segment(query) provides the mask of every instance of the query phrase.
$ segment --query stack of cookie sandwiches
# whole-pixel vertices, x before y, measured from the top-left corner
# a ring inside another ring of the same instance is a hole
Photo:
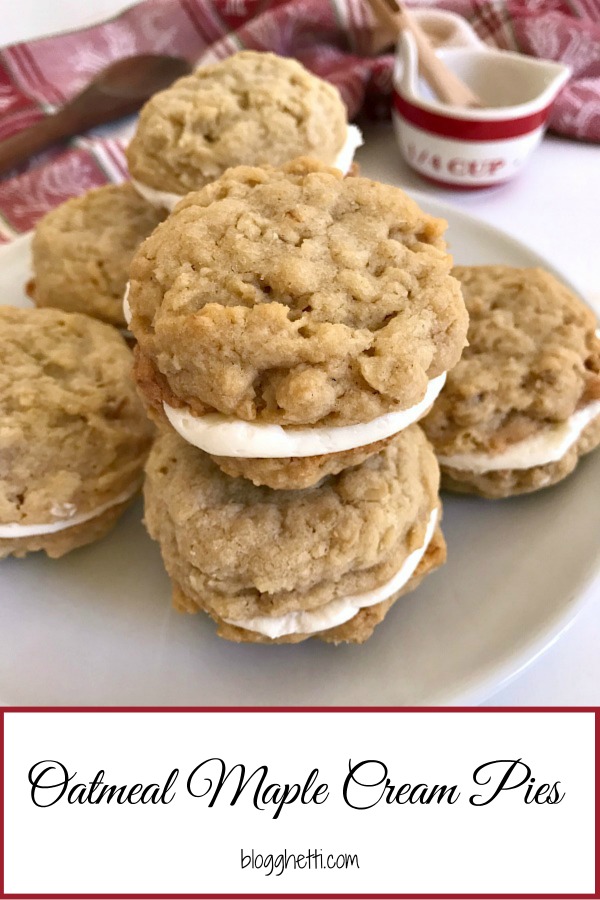
[[[356,146],[363,142],[359,130],[347,122],[345,107],[337,89],[309,73],[297,62],[266,53],[244,52],[181,80],[151,100],[142,113],[129,153],[133,184],[108,185],[62,203],[39,222],[32,243],[33,276],[26,289],[38,310],[3,311],[2,356],[11,366],[2,400],[4,420],[0,438],[0,555],[21,555],[41,548],[54,557],[103,535],[138,490],[153,430],[145,415],[130,378],[131,357],[115,327],[130,340],[122,307],[131,259],[138,246],[168,214],[168,209],[190,189],[203,187],[232,165],[273,160],[283,162],[306,152],[349,171]]]
[[[160,545],[179,609],[206,612],[217,622],[220,636],[241,642],[296,642],[315,635],[327,641],[365,641],[396,599],[444,561],[445,547],[440,527],[439,472],[435,456],[417,421],[428,411],[465,346],[468,315],[443,242],[444,223],[427,215],[399,189],[358,177],[349,178],[313,159],[299,159],[279,167],[235,167],[184,199],[137,251],[130,267],[129,325],[137,341],[135,374],[144,402],[161,431],[148,461],[145,494],[147,528]]]

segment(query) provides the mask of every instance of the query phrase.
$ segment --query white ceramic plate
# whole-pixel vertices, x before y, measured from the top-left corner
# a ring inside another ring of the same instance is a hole
[[[423,705],[481,700],[550,645],[574,618],[585,584],[600,564],[600,506],[597,501],[600,452],[583,460],[575,474],[558,486],[529,497],[497,502],[447,496],[443,526],[449,549],[448,563],[412,594],[399,601],[368,643],[361,647],[333,647],[314,640],[293,646],[233,645],[218,639],[208,617],[179,615],[170,608],[170,583],[162,567],[158,546],[149,540],[141,523],[142,509],[140,501],[105,540],[53,562],[40,553],[23,560],[0,561],[0,703],[14,705]],[[552,267],[524,245],[473,218],[423,195],[416,198],[424,208],[449,220],[449,236],[456,261],[463,264],[498,263]],[[29,272],[29,239],[23,238],[0,251],[0,302],[28,305],[22,289]],[[385,180],[394,178],[373,160],[366,171]]]

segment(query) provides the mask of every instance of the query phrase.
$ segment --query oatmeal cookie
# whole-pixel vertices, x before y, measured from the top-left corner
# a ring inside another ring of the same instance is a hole
[[[444,485],[450,489],[498,498],[528,492],[556,483],[574,470],[580,456],[600,444],[600,339],[595,315],[576,295],[549,273],[541,269],[522,269],[499,265],[455,268],[454,273],[461,283],[470,318],[468,346],[457,366],[449,374],[445,387],[423,424],[441,462]]]
[[[83,315],[52,309],[24,309],[0,307],[0,557],[42,549],[54,557],[96,539],[109,530],[140,487],[143,467],[153,433],[131,379],[132,355],[117,330]]]
[[[441,528],[438,525],[416,570],[404,587],[382,602],[361,609],[345,623],[313,633],[301,633],[289,634],[274,638],[236,626],[223,620],[212,609],[207,612],[218,626],[217,633],[222,638],[238,643],[256,643],[267,644],[298,643],[310,638],[318,638],[323,641],[334,644],[346,643],[361,644],[371,637],[376,626],[380,624],[396,601],[402,596],[415,590],[429,573],[442,566],[446,558],[446,545]],[[194,613],[200,611],[197,603],[185,594],[177,583],[173,583],[173,606],[181,612]]]
[[[157,440],[148,461],[145,491],[145,522],[151,536],[159,542],[166,568],[173,581],[177,605],[190,611],[203,610],[219,622],[223,635],[238,640],[287,638],[294,641],[342,626],[343,640],[363,640],[376,624],[378,604],[392,602],[411,581],[443,561],[443,540],[439,532],[438,492],[439,474],[433,451],[418,426],[412,426],[393,439],[385,448],[360,465],[324,479],[319,486],[303,491],[275,491],[224,475],[207,456],[166,430]],[[347,624],[358,616],[355,631]],[[367,602],[360,596],[376,592]]]
[[[129,183],[105,186],[68,200],[47,214],[37,225],[32,242],[33,278],[28,287],[28,292],[37,307],[52,307],[71,312],[84,313],[118,327],[125,327],[122,304],[131,258],[139,245],[165,217],[166,211],[157,210],[139,196]]]
[[[424,400],[431,382],[456,364],[466,340],[467,316],[458,281],[450,276],[451,261],[442,238],[446,223],[427,215],[402,190],[361,177],[349,178],[306,158],[278,168],[235,168],[199,192],[188,195],[137,251],[132,263],[129,302],[132,313],[131,328],[139,342],[138,381],[147,402],[160,416],[163,403],[199,417],[215,413],[248,423],[311,428],[364,424],[384,414],[408,410]],[[383,436],[363,437],[353,446],[363,446]]]
[[[138,189],[158,202],[162,194],[172,206],[174,200],[215,180],[228,168],[239,165],[279,165],[301,155],[311,155],[328,164],[333,164],[345,143],[347,135],[346,109],[336,87],[309,73],[298,61],[263,52],[242,51],[220,62],[202,67],[152,97],[142,110],[135,135],[127,151],[129,170]]]
[[[254,459],[211,455],[211,459],[216,463],[223,472],[232,477],[244,477],[256,485],[265,485],[275,490],[298,490],[313,486],[327,476],[337,474],[347,468],[358,465],[374,454],[380,452],[393,438],[393,436],[377,442],[345,451],[316,456],[272,459],[258,458]]]

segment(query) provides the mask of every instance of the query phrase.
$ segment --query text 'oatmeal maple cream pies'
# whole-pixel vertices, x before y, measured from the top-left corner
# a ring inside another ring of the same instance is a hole
[[[523,269],[499,266],[458,267],[453,271],[461,283],[470,318],[469,345],[459,363],[449,374],[446,386],[423,425],[436,450],[442,471],[444,488],[496,498],[533,491],[556,483],[573,471],[580,457],[600,444],[600,335],[594,313],[564,285],[543,269]]]
[[[216,179],[228,168],[239,165],[280,165],[297,157],[310,155],[347,173],[351,167],[355,151],[363,142],[357,126],[347,124],[346,108],[336,87],[311,73],[295,60],[264,52],[243,51],[217,63],[203,66],[152,97],[142,110],[135,135],[127,151],[128,164],[133,183],[142,196],[156,205],[172,209],[182,196]]]
[[[441,237],[446,223],[427,215],[400,189],[358,177],[349,179],[306,158],[279,168],[237,167],[200,191],[188,195],[140,248],[132,261],[129,300],[132,330],[138,341],[135,377],[153,415],[213,457],[227,472],[281,489],[306,487],[380,450],[384,442],[423,416],[442,388],[447,370],[455,366],[465,344],[467,317],[458,282],[450,276],[451,261]]]
[[[0,558],[40,550],[55,558],[103,536],[116,522],[141,486],[143,468],[153,433],[131,378],[132,354],[116,329],[83,315],[51,309],[23,309],[0,306]]]
[[[159,542],[165,566],[173,582],[174,606],[186,612],[205,611],[216,621],[220,637],[238,642],[293,643],[315,636],[332,643],[366,641],[398,597],[416,587],[423,577],[445,561],[445,543],[440,529],[439,472],[435,456],[421,429],[415,424],[393,439],[387,447],[358,466],[323,480],[319,486],[305,491],[275,491],[224,475],[208,457],[171,432],[161,433],[148,459],[145,487],[145,522],[151,536]]]

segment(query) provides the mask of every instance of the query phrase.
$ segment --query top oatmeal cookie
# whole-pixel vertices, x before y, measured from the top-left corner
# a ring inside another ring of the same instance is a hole
[[[307,153],[331,165],[345,142],[347,125],[345,108],[338,90],[334,86],[311,74],[297,61],[268,53],[243,51],[218,63],[202,67],[151,98],[142,110],[136,133],[127,151],[130,173],[135,180],[154,189],[182,195],[215,179],[228,168],[242,163],[251,165],[280,164]]]
[[[449,456],[469,452],[494,453],[566,420],[578,409],[600,398],[600,343],[595,315],[583,302],[553,276],[540,268],[524,269],[500,265],[456,268],[452,272],[460,280],[470,319],[468,337],[469,345],[458,364],[449,375],[443,391],[423,424],[438,453]]]
[[[131,328],[139,342],[138,380],[148,403],[159,410],[163,401],[201,415],[216,411],[250,421],[291,425],[341,425],[363,423],[388,412],[412,407],[423,398],[430,380],[456,365],[465,344],[467,317],[458,282],[450,276],[451,261],[442,238],[446,223],[426,214],[400,189],[363,178],[347,178],[313,160],[302,159],[278,168],[238,167],[180,202],[171,216],[142,245],[132,261],[129,301],[132,312]]]
[[[32,244],[34,280],[31,290],[32,298],[38,307],[54,307],[67,311],[84,313],[118,327],[125,327],[122,305],[124,291],[127,283],[129,263],[135,250],[165,216],[166,212],[159,211],[140,197],[130,184],[104,186],[68,200],[45,215],[36,228]]]

